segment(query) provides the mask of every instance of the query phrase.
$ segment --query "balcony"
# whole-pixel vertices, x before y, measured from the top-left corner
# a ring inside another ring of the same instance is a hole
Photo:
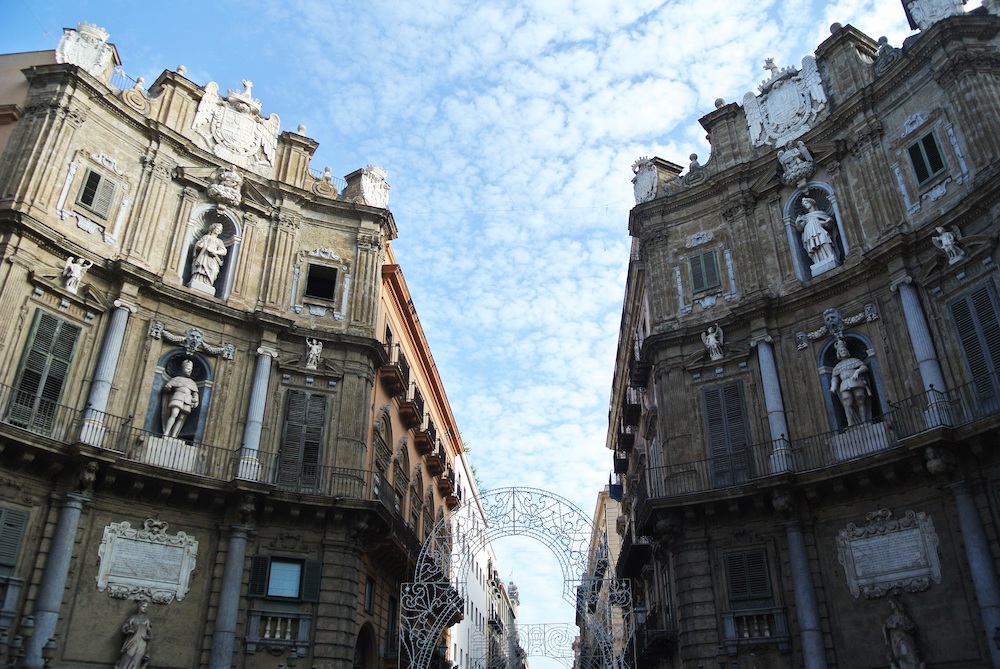
[[[621,425],[619,429],[617,450],[627,452],[633,448],[635,444],[635,428],[627,425]]]
[[[614,455],[614,474],[624,474],[628,472],[629,464],[629,455],[627,451],[615,450]]]
[[[754,489],[771,478],[795,476],[832,469],[850,463],[861,463],[897,449],[921,448],[941,438],[962,439],[994,427],[996,415],[1000,415],[1000,395],[985,393],[970,383],[945,393],[932,390],[891,405],[889,412],[866,423],[844,429],[792,440],[756,443],[744,450],[708,459],[671,464],[647,469],[640,479],[635,498],[636,514],[641,517],[648,501],[658,498],[679,498],[754,484]]]
[[[258,650],[264,650],[270,653],[277,653],[293,649],[303,657],[309,652],[311,631],[312,614],[295,611],[273,611],[252,609],[248,612],[247,629],[245,640],[245,649],[247,654],[253,654]]]
[[[624,425],[634,427],[639,425],[641,415],[643,391],[639,388],[630,387],[626,388],[625,396],[622,408],[622,421]]]
[[[635,540],[631,527],[623,539],[618,559],[615,572],[619,578],[627,578],[636,573],[644,566],[649,563],[652,555],[652,546],[645,537]]]
[[[461,490],[453,487],[453,490],[445,495],[445,502],[449,510],[453,510],[457,508],[461,505],[462,495]]]
[[[387,345],[388,363],[379,368],[378,375],[383,387],[389,395],[394,397],[403,395],[410,385],[410,368],[399,344]]]
[[[641,353],[642,342],[636,341],[633,347],[633,352],[629,364],[629,386],[633,388],[643,388],[647,386],[651,369],[651,363],[647,360],[643,360]]]
[[[432,452],[437,441],[436,427],[429,414],[424,416],[423,424],[414,432],[414,445],[419,455],[427,455]]]
[[[444,472],[447,465],[447,459],[442,444],[438,440],[436,448],[425,456],[425,462],[428,473],[432,476],[439,476]]]
[[[406,394],[400,402],[399,407],[399,416],[404,425],[408,429],[414,429],[420,427],[424,417],[424,401],[420,392],[417,388],[415,383],[411,383],[409,388]]]
[[[750,648],[763,648],[771,646],[782,652],[788,652],[791,647],[786,617],[783,608],[772,607],[723,613],[723,645],[728,655],[737,655],[740,651]]]
[[[640,662],[638,666],[644,666],[644,660],[663,657],[677,649],[678,633],[669,612],[663,610],[658,606],[654,606],[647,615],[638,608],[636,612],[637,622],[634,640],[636,656]]]

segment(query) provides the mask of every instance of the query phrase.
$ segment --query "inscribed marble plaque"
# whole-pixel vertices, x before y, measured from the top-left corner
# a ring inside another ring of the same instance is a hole
[[[927,590],[932,582],[941,582],[940,560],[937,551],[938,539],[931,519],[923,512],[907,511],[901,519],[895,519],[887,508],[866,515],[866,525],[860,528],[851,522],[838,535],[838,560],[844,567],[848,586],[853,596],[858,597],[862,594],[867,598],[881,597],[893,589],[915,592]]]
[[[106,527],[99,551],[100,566],[97,578],[97,588],[115,598],[151,601],[155,603],[168,603],[174,599],[183,600],[189,589],[190,576],[195,566],[198,548],[197,540],[183,532],[167,534],[168,523],[147,518],[142,528],[132,528],[128,522],[113,523]]]

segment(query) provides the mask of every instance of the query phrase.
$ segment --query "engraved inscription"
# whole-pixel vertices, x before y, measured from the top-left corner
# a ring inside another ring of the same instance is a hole
[[[113,523],[106,527],[99,551],[100,565],[97,577],[97,589],[113,598],[142,600],[162,604],[184,599],[188,591],[191,575],[195,567],[198,548],[197,540],[183,532],[167,534],[167,522],[156,519],[147,519],[140,528],[132,528],[128,522]]]
[[[129,540],[118,540],[116,547],[115,559],[111,566],[110,575],[170,583],[179,582],[184,549],[176,546],[168,546]]]

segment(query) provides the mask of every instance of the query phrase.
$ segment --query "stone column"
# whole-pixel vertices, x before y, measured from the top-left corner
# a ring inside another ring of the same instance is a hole
[[[334,532],[329,533],[323,542],[322,575],[320,603],[317,610],[312,662],[317,666],[345,667],[352,665],[359,624],[356,620],[356,610],[362,560],[367,539],[363,526],[366,521],[360,514],[356,519],[341,518],[340,523],[353,523],[352,527],[340,527]]]
[[[374,332],[378,296],[381,284],[381,270],[384,253],[384,239],[379,232],[362,232],[358,235],[357,260],[352,279],[353,284],[348,317],[352,326],[358,326],[366,332]]]
[[[34,607],[35,630],[32,636],[28,638],[25,644],[25,655],[22,662],[23,669],[44,669],[45,663],[42,654],[43,647],[55,633],[64,594],[78,526],[84,504],[90,498],[74,493],[68,493],[62,502]]]
[[[791,568],[796,608],[796,615],[799,627],[805,669],[823,669],[827,666],[823,638],[819,620],[818,608],[807,551],[800,520],[784,521],[788,543],[789,562]]]
[[[116,299],[104,337],[88,397],[84,421],[81,428],[80,441],[93,446],[102,447],[105,430],[104,422],[111,388],[124,340],[125,332],[129,316],[137,311],[136,306]]]
[[[261,466],[258,455],[272,360],[278,356],[278,351],[273,347],[262,345],[257,349],[258,356],[254,373],[253,384],[250,395],[240,457],[237,474],[237,478],[255,481],[259,480]]]
[[[232,666],[236,625],[240,603],[246,551],[247,537],[251,528],[244,524],[233,524],[231,528],[223,574],[210,656],[209,669],[228,669]]]
[[[750,345],[757,348],[759,365],[772,444],[772,452],[769,457],[770,470],[771,474],[793,471],[794,467],[785,412],[772,344],[772,339],[768,334],[761,337],[752,338]]]
[[[912,348],[916,357],[924,388],[928,397],[928,407],[925,415],[929,428],[942,424],[951,424],[948,413],[945,393],[947,389],[923,308],[917,290],[912,284],[912,277],[906,276],[890,285],[892,289],[899,292]]]
[[[994,566],[993,559],[978,510],[968,483],[963,480],[949,486],[955,499],[959,523],[982,621],[986,636],[985,642],[990,650],[993,669],[1000,669],[1000,652],[993,638],[995,630],[1000,626],[1000,587]]]

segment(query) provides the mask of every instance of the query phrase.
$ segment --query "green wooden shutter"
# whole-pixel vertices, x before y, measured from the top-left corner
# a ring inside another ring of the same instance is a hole
[[[302,601],[315,602],[319,601],[322,576],[322,562],[315,560],[306,560],[304,564],[302,584]]]
[[[8,422],[41,434],[49,434],[53,428],[60,399],[67,377],[73,353],[80,329],[73,325],[44,311],[38,310],[34,321],[8,413]]]
[[[266,596],[269,577],[270,565],[270,556],[253,556],[252,558],[248,590],[248,597],[262,597]]]
[[[1000,369],[1000,323],[995,298],[989,284],[985,284],[950,303],[953,318],[966,360],[977,399],[982,409],[993,410],[1000,402],[1000,391],[997,374]]]
[[[702,254],[704,267],[705,289],[709,289],[720,285],[719,267],[716,258],[715,251],[708,251]]]
[[[326,396],[295,390],[288,390],[286,413],[279,468],[278,484],[283,486],[300,487],[315,487],[318,483],[319,459],[326,413]]]
[[[703,264],[704,262],[703,255],[697,255],[690,258],[689,262],[692,286],[692,292],[696,293],[706,289],[707,285]]]
[[[729,598],[733,608],[744,608],[756,606],[766,606],[773,603],[769,578],[766,552],[762,549],[757,549],[726,554],[724,558]]]
[[[27,512],[10,509],[0,508],[0,575],[11,575],[16,565],[21,541],[28,517]]]
[[[727,385],[703,389],[703,404],[708,452],[711,459],[714,484],[720,486],[727,486],[746,482],[753,474],[751,455],[751,448],[741,385],[738,381]]]

